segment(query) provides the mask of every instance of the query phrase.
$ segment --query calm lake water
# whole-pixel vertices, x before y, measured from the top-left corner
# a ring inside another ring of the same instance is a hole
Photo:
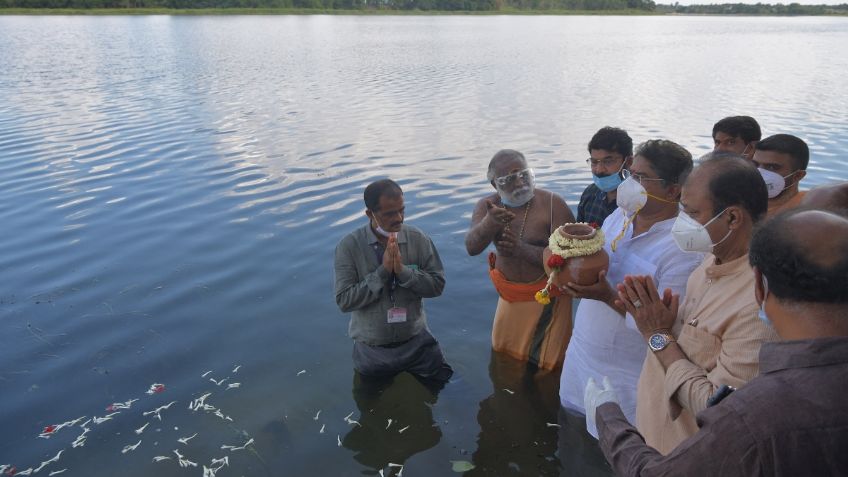
[[[0,406],[0,462],[25,470],[64,452],[41,472],[67,470],[66,475],[199,475],[213,458],[230,457],[218,475],[377,475],[396,475],[402,463],[405,476],[452,475],[451,461],[474,462],[470,475],[602,475],[606,470],[591,441],[578,439],[558,451],[557,376],[536,375],[490,354],[490,328],[496,300],[483,256],[468,258],[462,242],[474,202],[489,190],[484,167],[495,150],[508,146],[525,152],[541,186],[561,193],[573,208],[590,179],[584,147],[595,130],[607,124],[627,128],[636,142],[659,137],[677,140],[697,156],[709,150],[712,123],[726,115],[749,114],[759,119],[765,134],[791,132],[807,140],[813,153],[805,188],[848,179],[848,96],[846,90],[848,18],[590,17],[350,17],[337,16],[153,17],[0,17]],[[406,375],[376,400],[355,402],[346,315],[338,311],[333,298],[332,253],[339,238],[365,222],[361,195],[365,184],[389,175],[405,188],[409,221],[432,235],[447,269],[445,295],[426,302],[430,325],[457,374],[436,399]],[[107,405],[135,399],[130,408],[99,424],[89,423],[84,446],[73,447],[84,420],[108,415]],[[40,439],[45,426],[86,418]],[[191,402],[210,392],[206,402],[222,415]],[[180,467],[174,449],[197,466]],[[142,414],[176,401],[159,416]],[[154,383],[165,384],[161,393],[145,394]]]

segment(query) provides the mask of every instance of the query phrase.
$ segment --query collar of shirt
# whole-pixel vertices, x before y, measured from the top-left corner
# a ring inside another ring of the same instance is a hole
[[[772,342],[763,344],[760,351],[760,373],[763,374],[796,368],[803,368],[848,363],[848,337],[832,337],[807,340],[787,341]]]
[[[372,245],[379,242],[379,240],[372,229],[369,223],[364,226],[367,243],[370,245]],[[402,224],[400,232],[398,232],[397,241],[399,244],[407,242],[406,226]]]
[[[720,264],[715,264],[715,256],[710,254],[707,259],[710,264],[706,268],[705,273],[708,279],[716,279],[727,276],[739,274],[750,270],[751,268],[749,263],[748,254],[746,254],[734,260]]]

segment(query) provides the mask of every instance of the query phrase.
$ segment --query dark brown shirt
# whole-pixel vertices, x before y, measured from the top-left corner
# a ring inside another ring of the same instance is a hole
[[[625,418],[618,405],[609,402],[598,407],[596,416],[601,448],[618,476],[775,476],[848,476],[848,338],[825,338],[813,340],[776,342],[763,344],[760,354],[760,375],[716,406],[705,410],[697,415],[699,431],[679,445],[666,457],[647,445],[641,435]]]

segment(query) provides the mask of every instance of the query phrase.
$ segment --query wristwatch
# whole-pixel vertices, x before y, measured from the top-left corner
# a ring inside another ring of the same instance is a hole
[[[657,352],[662,350],[666,348],[669,344],[675,341],[674,337],[671,334],[663,332],[656,332],[650,336],[648,340],[648,344],[650,348],[653,352]]]

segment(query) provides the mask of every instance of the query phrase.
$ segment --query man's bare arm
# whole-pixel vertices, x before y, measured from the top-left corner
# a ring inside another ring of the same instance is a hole
[[[477,255],[484,251],[489,244],[494,240],[496,235],[503,230],[507,223],[513,219],[515,215],[504,208],[496,206],[487,198],[482,198],[476,205],[472,217],[471,225],[466,235],[465,241],[467,252],[472,256]]]

